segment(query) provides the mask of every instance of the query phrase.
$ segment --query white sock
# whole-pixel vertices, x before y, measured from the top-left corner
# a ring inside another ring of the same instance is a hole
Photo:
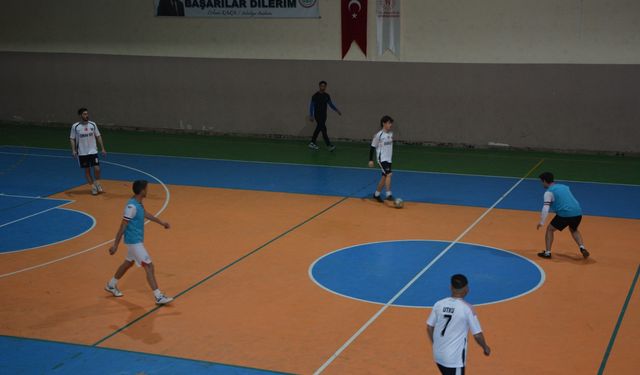
[[[579,248],[584,250],[585,248],[585,246],[583,245],[579,245]]]
[[[95,180],[94,183],[94,184],[96,187],[100,186],[100,181],[99,180]]]
[[[375,191],[374,195],[375,197],[379,197],[381,193],[380,191]]]
[[[108,286],[113,288],[114,287],[118,286],[117,285],[118,280],[114,277],[108,282]]]
[[[160,298],[163,294],[160,290],[161,289],[157,289],[153,291],[153,293],[156,298]]]
[[[387,198],[388,197],[392,195],[392,192],[391,191],[387,191],[386,194]]]

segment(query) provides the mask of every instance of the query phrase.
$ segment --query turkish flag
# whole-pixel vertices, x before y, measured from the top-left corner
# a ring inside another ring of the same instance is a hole
[[[367,49],[367,0],[341,0],[342,39],[342,59],[346,55],[354,41],[355,41],[365,55],[366,57]]]

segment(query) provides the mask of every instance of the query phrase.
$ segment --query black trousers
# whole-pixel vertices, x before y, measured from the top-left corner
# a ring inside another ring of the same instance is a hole
[[[325,118],[321,118],[315,117],[316,123],[316,127],[313,133],[312,140],[313,143],[316,143],[317,138],[320,132],[322,132],[322,134],[324,141],[327,146],[331,146],[332,145],[329,138],[327,133],[326,122],[326,116]]]

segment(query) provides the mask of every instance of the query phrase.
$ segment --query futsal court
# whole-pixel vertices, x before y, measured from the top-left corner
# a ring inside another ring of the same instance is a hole
[[[449,276],[457,272],[469,276],[471,292],[466,299],[475,306],[493,355],[485,358],[474,342],[469,342],[468,365],[473,374],[633,374],[638,367],[637,348],[640,329],[640,305],[637,283],[639,269],[640,185],[593,181],[565,181],[582,204],[585,215],[581,229],[592,255],[584,261],[567,232],[556,233],[553,259],[540,259],[535,255],[543,248],[543,230],[536,231],[543,190],[536,176],[549,168],[581,165],[594,171],[609,169],[606,164],[531,158],[517,162],[518,176],[505,176],[398,170],[394,174],[394,194],[406,200],[402,210],[370,199],[380,171],[354,167],[114,153],[102,160],[104,194],[91,196],[73,158],[63,149],[1,146],[2,177],[0,184],[0,279],[3,301],[0,307],[2,373],[127,374],[203,373],[230,374],[393,374],[436,373],[425,324],[431,305],[449,294]],[[151,186],[144,208],[172,224],[169,230],[147,223],[145,242],[155,264],[160,287],[176,301],[160,308],[155,305],[141,269],[132,269],[118,284],[125,295],[117,299],[102,289],[124,257],[122,248],[114,257],[107,254],[131,193],[131,180],[147,179]]]

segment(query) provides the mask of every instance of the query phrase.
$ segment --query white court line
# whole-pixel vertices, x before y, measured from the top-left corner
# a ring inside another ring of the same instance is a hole
[[[79,237],[87,233],[92,230],[95,226],[97,222],[95,218],[91,215],[85,212],[68,208],[60,208],[63,206],[58,206],[57,209],[76,212],[83,215],[88,216],[92,220],[92,224],[89,228],[82,232],[74,236],[55,242],[29,248],[25,248],[13,251],[1,252],[0,256],[7,254],[17,253],[20,252],[34,250],[55,245],[69,241]]]
[[[3,274],[0,274],[0,278],[3,278],[40,268],[83,254],[89,252],[114,241],[114,239],[103,242],[90,248],[79,251],[60,258],[55,259],[44,263],[32,266],[15,271]],[[156,177],[146,172],[136,168],[114,162],[102,161],[102,163],[109,164],[132,170],[143,174],[153,179],[159,183],[165,191],[166,197],[163,205],[160,209],[154,216],[158,216],[165,210],[169,203],[170,199],[170,191],[163,181]],[[72,159],[71,156],[52,155],[40,154],[28,154],[14,153],[0,152],[3,154],[10,154],[25,155],[37,157],[44,157],[61,158]],[[144,222],[147,224],[148,220]]]
[[[543,163],[544,159],[541,159],[534,167],[529,170],[525,176],[521,178],[509,189],[491,206],[487,209],[453,241],[430,262],[386,303],[364,324],[330,357],[314,372],[314,375],[320,374],[345,350],[372,324],[388,308],[426,272],[456,244],[467,234],[485,217],[509,194],[521,183],[525,180],[525,178],[541,164]]]
[[[0,228],[16,223],[21,221],[50,211],[58,208],[64,205],[65,204],[49,208],[23,217],[0,225]]]
[[[334,165],[324,165],[301,163],[278,162],[258,161],[231,159],[210,158],[202,157],[179,156],[150,154],[139,154],[119,152],[108,152],[111,154],[133,156],[187,159],[194,160],[213,161],[245,163],[265,164],[291,166],[301,166],[327,168],[347,169],[358,170],[372,170],[371,168],[365,167],[344,166]],[[510,179],[514,180],[518,177],[479,174],[444,172],[394,169],[397,172],[424,174],[462,176],[495,178],[500,179]],[[568,180],[560,179],[556,182],[586,183],[589,184],[613,185],[639,187],[640,184],[614,183],[608,182]],[[64,149],[36,147],[26,147],[31,149],[35,149],[59,151],[64,151]],[[0,154],[35,155],[27,153],[21,154],[17,153],[3,152],[0,151]],[[20,148],[19,146],[3,145],[0,148],[4,147],[11,148]],[[530,177],[523,180],[540,180],[536,177]],[[580,161],[571,159],[552,159],[553,160]]]
[[[62,201],[66,201],[70,203],[73,203],[74,201],[63,199],[54,198],[38,196],[30,196],[20,195],[10,194],[0,193],[0,197],[6,196],[5,197],[21,198],[37,200],[49,200]]]

